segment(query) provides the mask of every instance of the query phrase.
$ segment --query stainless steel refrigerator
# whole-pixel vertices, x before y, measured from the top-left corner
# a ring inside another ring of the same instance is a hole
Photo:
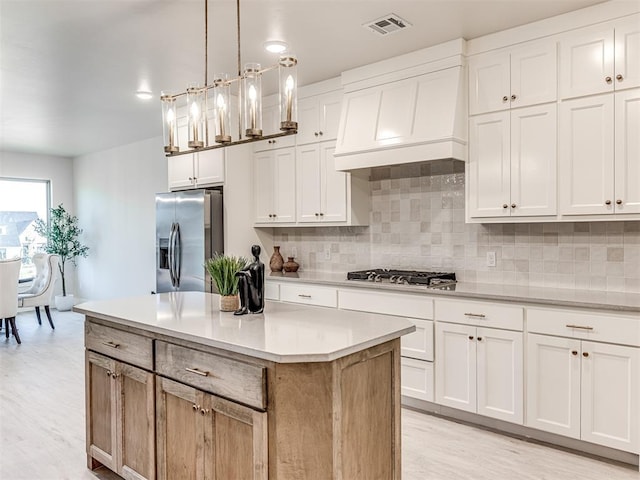
[[[210,189],[163,193],[156,195],[156,293],[179,291],[213,291],[211,280],[204,267],[204,262],[216,252],[223,253],[224,244],[222,191]]]

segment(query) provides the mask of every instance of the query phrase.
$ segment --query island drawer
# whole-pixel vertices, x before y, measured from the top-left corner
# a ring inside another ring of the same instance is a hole
[[[159,374],[225,398],[239,402],[260,409],[266,409],[266,368],[261,366],[248,363],[213,354],[199,351],[161,341],[156,341],[156,370]]]
[[[535,308],[527,308],[527,328],[528,332],[611,343],[634,346],[640,346],[640,321],[637,317],[618,315],[606,312],[596,313],[579,312],[572,310]]]
[[[86,321],[85,324],[85,347],[90,350],[100,353],[112,358],[123,361],[148,370],[153,370],[153,342],[151,338],[110,327]]]
[[[519,306],[504,305],[487,302],[480,302],[456,300],[449,300],[435,299],[435,320],[461,324],[510,330],[523,331],[524,319],[524,308]]]
[[[337,308],[337,289],[335,288],[304,284],[286,284],[282,283],[280,286],[280,301],[298,303]]]
[[[423,319],[433,319],[433,302],[431,298],[418,295],[413,295],[397,293],[390,293],[378,291],[366,291],[362,289],[341,289],[339,293],[339,308],[343,309],[360,311]]]

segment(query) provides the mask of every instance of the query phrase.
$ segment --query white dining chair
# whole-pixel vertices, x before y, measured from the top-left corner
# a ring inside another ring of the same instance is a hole
[[[18,301],[17,294],[21,262],[20,258],[5,260],[0,260],[0,323],[3,319],[5,323],[5,334],[8,339],[10,335],[10,330],[19,345],[21,342],[15,320],[18,308]]]
[[[53,295],[59,260],[60,256],[56,255],[43,253],[37,253],[33,255],[32,260],[36,268],[36,275],[30,288],[24,292],[18,294],[18,307],[35,307],[38,324],[42,325],[40,311],[40,307],[44,307],[49,322],[52,329],[55,329],[50,310],[51,299]]]

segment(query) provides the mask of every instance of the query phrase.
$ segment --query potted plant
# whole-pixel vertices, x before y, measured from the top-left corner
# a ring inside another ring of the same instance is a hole
[[[238,285],[238,280],[236,273],[244,269],[248,265],[248,260],[244,257],[238,257],[216,253],[213,257],[207,260],[205,264],[206,269],[212,278],[217,290],[220,295],[220,310],[227,312],[234,311],[239,308]]]
[[[50,254],[56,254],[60,256],[60,260],[58,267],[61,275],[62,285],[62,295],[55,296],[56,308],[60,311],[70,310],[75,302],[72,294],[67,295],[65,277],[65,266],[68,261],[76,265],[76,261],[77,257],[87,257],[88,247],[82,244],[78,238],[82,233],[82,229],[78,228],[78,218],[69,214],[61,204],[56,207],[51,209],[51,217],[49,225],[40,219],[36,219],[34,227],[36,232],[47,240],[45,251]]]

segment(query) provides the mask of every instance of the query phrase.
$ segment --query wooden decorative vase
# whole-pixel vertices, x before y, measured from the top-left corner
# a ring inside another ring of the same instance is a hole
[[[284,260],[280,252],[280,246],[274,246],[274,251],[270,259],[269,265],[271,272],[282,272],[284,264]]]
[[[220,295],[220,303],[219,307],[221,312],[234,312],[239,309],[239,298],[237,294],[235,295]]]
[[[288,257],[288,261],[284,263],[283,267],[285,272],[295,272],[299,269],[299,265],[298,263],[294,261],[294,257]]]

